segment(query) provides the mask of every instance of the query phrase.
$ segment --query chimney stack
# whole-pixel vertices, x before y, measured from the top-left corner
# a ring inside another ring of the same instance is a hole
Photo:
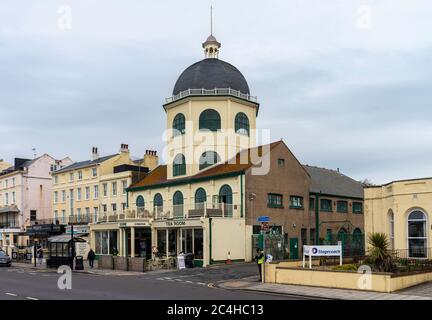
[[[143,166],[149,168],[149,170],[151,170],[155,169],[158,165],[158,160],[157,151],[151,150],[146,150],[145,153],[143,162]]]
[[[97,147],[92,147],[92,160],[95,160],[99,158],[98,149]]]
[[[129,151],[128,144],[121,144],[120,150],[121,154],[122,152],[126,152],[128,153]]]

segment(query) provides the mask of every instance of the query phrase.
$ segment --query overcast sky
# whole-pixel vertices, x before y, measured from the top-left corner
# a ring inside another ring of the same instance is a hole
[[[177,77],[189,65],[203,58],[201,44],[209,34],[209,5],[214,4],[214,34],[222,44],[220,58],[235,65],[246,77],[252,94],[257,96],[261,105],[258,120],[258,128],[270,128],[273,140],[283,139],[302,163],[337,169],[356,179],[367,178],[378,184],[397,179],[432,176],[432,2],[428,0],[359,0],[203,1],[83,0],[41,1],[1,0],[0,6],[0,158],[10,161],[15,157],[33,157],[33,146],[39,154],[48,153],[58,158],[69,156],[76,161],[89,159],[92,146],[98,146],[101,156],[117,152],[121,143],[128,143],[133,155],[142,157],[146,149],[163,150],[162,134],[166,124],[162,103],[170,96]]]

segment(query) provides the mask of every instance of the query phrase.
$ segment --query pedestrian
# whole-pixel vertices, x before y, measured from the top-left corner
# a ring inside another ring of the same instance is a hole
[[[262,264],[264,263],[264,259],[265,257],[263,251],[258,248],[257,247],[255,259],[259,270],[259,273],[260,277],[259,282],[263,281],[262,280]]]
[[[94,261],[96,257],[95,253],[91,247],[90,250],[88,253],[87,259],[89,262],[90,269],[91,268],[95,267],[94,266]]]
[[[43,261],[43,249],[40,247],[37,252],[38,264],[41,265],[42,265]]]
[[[114,256],[118,256],[118,251],[116,247],[113,247],[112,254]]]

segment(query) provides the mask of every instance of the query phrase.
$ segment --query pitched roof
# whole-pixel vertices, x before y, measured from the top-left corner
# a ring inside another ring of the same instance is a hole
[[[56,173],[61,173],[76,169],[82,168],[101,163],[113,157],[119,155],[117,154],[112,154],[114,155],[103,156],[105,157],[100,157],[94,160],[87,160],[79,162],[76,162],[70,165],[55,171],[53,172]]]
[[[281,143],[283,141],[278,141],[265,145],[243,150],[236,154],[236,156],[226,162],[209,167],[194,175],[183,178],[173,179],[167,180],[167,165],[161,165],[150,172],[145,178],[138,182],[131,185],[129,189],[153,187],[165,184],[177,183],[178,184],[190,182],[192,180],[199,180],[209,178],[214,178],[231,174],[239,173],[255,165],[252,161],[255,155],[262,157],[263,153],[263,146],[269,146],[268,150],[264,147],[264,151],[269,151]]]
[[[329,195],[341,196],[355,198],[364,198],[364,194],[363,187],[361,183],[337,171],[328,169],[322,168],[306,165],[304,167],[308,172],[310,174],[311,178],[310,192],[317,193],[321,193]]]

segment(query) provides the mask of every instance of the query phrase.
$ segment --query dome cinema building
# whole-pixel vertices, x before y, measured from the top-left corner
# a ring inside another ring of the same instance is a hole
[[[91,224],[91,238],[93,247],[118,248],[120,256],[143,257],[148,259],[176,257],[181,252],[194,254],[195,264],[201,266],[228,261],[251,261],[255,250],[253,236],[260,233],[259,216],[268,216],[274,229],[285,239],[283,249],[289,258],[299,258],[303,244],[314,243],[321,233],[329,232],[363,233],[363,218],[360,212],[352,213],[353,202],[363,206],[363,190],[361,184],[335,171],[302,165],[282,140],[257,146],[256,120],[260,107],[256,97],[251,94],[247,80],[236,67],[219,58],[220,44],[212,34],[202,43],[205,58],[191,65],[183,71],[176,82],[171,96],[163,106],[166,116],[165,146],[166,164],[157,167],[127,189],[127,213],[123,220]],[[315,217],[318,212],[318,203],[324,201],[319,197],[326,197],[325,223],[319,225]],[[346,206],[342,215],[336,212],[336,201],[343,201]]]

